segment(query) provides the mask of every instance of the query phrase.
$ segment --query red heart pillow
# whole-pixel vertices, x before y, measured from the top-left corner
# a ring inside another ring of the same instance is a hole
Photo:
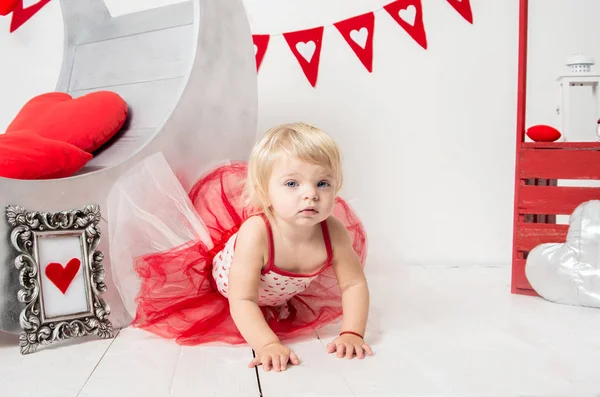
[[[21,130],[26,130],[46,138],[69,143],[91,154],[99,148],[118,132],[126,120],[128,112],[127,104],[118,94],[108,91],[97,91],[74,99],[68,94],[60,92],[47,93],[35,97],[26,103],[9,126],[6,133],[11,134]]]
[[[536,125],[529,128],[526,133],[528,137],[534,141],[539,142],[553,142],[557,140],[561,137],[561,133],[556,129],[550,126],[546,125]]]
[[[0,134],[0,177],[19,179],[50,179],[68,177],[81,169],[94,156],[68,143],[47,139],[26,131],[16,131],[12,134]]]

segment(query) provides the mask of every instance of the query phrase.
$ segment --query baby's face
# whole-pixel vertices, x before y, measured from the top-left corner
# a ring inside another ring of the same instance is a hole
[[[336,193],[336,180],[330,170],[322,166],[308,163],[294,157],[281,157],[274,162],[269,183],[269,196],[274,215],[287,222],[301,226],[312,226],[328,218],[333,210]]]

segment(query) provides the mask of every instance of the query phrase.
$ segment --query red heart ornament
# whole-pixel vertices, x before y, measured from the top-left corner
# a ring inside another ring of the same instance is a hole
[[[117,133],[126,121],[128,110],[126,102],[116,93],[109,91],[97,91],[73,99],[69,94],[60,92],[52,92],[39,95],[28,101],[22,108],[8,127],[6,133],[16,133],[20,130],[27,130],[45,138],[69,143],[89,153],[93,153]]]
[[[49,280],[64,294],[65,294],[75,276],[78,272],[81,264],[80,260],[78,258],[74,258],[69,261],[64,268],[60,263],[55,263],[55,262],[48,264],[45,270],[45,273]]]
[[[535,125],[527,129],[526,134],[531,140],[538,142],[553,142],[557,140],[561,137],[561,133],[555,128],[551,126],[547,125]]]

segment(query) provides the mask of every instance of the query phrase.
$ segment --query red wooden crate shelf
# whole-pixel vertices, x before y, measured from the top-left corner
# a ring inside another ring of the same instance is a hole
[[[600,180],[600,143],[569,143],[535,144],[523,143],[518,152],[515,191],[515,218],[513,234],[513,262],[512,293],[535,294],[525,275],[525,266],[527,255],[535,246],[545,243],[564,242],[568,231],[568,225],[556,224],[556,215],[570,215],[577,206],[586,201],[600,198],[600,187],[557,186],[557,180]]]

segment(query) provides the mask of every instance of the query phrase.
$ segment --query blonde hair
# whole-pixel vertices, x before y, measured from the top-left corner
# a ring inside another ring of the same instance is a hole
[[[256,143],[251,152],[248,164],[248,174],[245,187],[246,204],[256,210],[263,212],[267,215],[271,215],[268,185],[274,161],[281,155],[293,156],[305,162],[322,166],[332,173],[336,181],[336,195],[343,184],[342,160],[341,151],[333,138],[320,129],[311,125],[299,122],[279,125],[267,131],[261,139]]]

